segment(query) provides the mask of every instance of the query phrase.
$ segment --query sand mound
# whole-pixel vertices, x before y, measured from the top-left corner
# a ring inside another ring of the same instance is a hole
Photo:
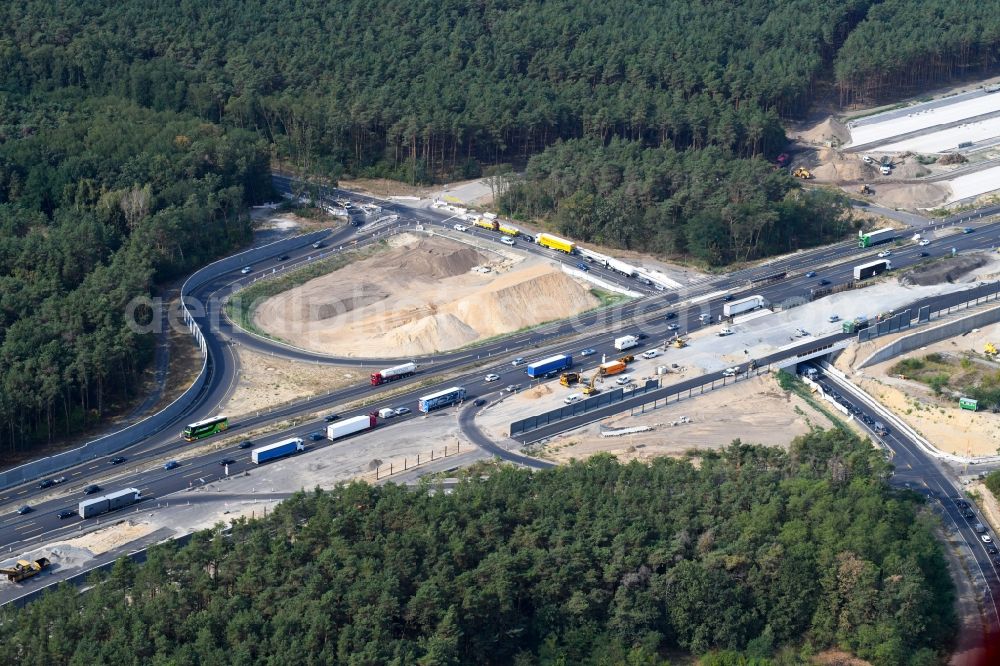
[[[951,194],[950,189],[946,184],[925,183],[912,185],[898,184],[878,184],[876,190],[878,202],[883,205],[894,207],[931,207],[939,205],[946,201]]]
[[[824,144],[828,142],[836,144],[846,144],[851,140],[851,136],[850,132],[842,123],[831,117],[810,128],[803,130],[799,135],[800,139],[806,142],[817,144]]]
[[[931,173],[929,169],[918,163],[914,162],[913,163],[907,162],[896,167],[894,171],[897,177],[909,179],[922,177]]]
[[[598,301],[585,286],[543,261],[533,258],[512,267],[513,262],[448,239],[437,237],[420,239],[379,253],[265,301],[256,309],[255,322],[262,330],[297,345],[328,353],[347,356],[400,357],[428,354],[462,347],[480,339],[508,333],[548,321],[565,318],[599,305]],[[487,274],[470,272],[471,267],[490,264],[492,271]]]
[[[529,399],[537,399],[552,393],[552,388],[547,384],[540,384],[535,387],[521,393],[520,395]]]
[[[853,181],[868,180],[874,177],[877,172],[871,167],[865,164],[854,155],[846,156],[833,149],[822,149],[817,152],[817,156],[821,164],[812,170],[816,179],[822,181]]]

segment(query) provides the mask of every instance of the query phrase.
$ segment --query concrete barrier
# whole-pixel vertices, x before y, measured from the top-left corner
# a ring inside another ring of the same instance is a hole
[[[977,328],[1000,321],[1000,306],[948,322],[932,328],[923,329],[898,339],[873,353],[862,362],[858,367],[863,368],[888,360],[905,353],[948,338],[957,336]]]
[[[184,283],[181,289],[182,314],[189,330],[199,344],[203,357],[202,366],[197,377],[188,389],[162,410],[130,426],[95,439],[77,448],[27,463],[0,473],[0,490],[45,476],[94,459],[112,454],[137,443],[168,426],[185,413],[195,402],[207,380],[208,358],[203,332],[188,307],[187,298],[192,291],[211,280],[247,264],[265,259],[283,251],[288,251],[308,245],[328,235],[329,231],[325,230],[281,240],[218,260],[193,273]]]

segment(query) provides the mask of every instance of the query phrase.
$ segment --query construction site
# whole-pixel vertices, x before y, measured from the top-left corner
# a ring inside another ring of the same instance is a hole
[[[586,282],[574,279],[542,258],[492,244],[471,245],[444,237],[407,234],[391,237],[383,251],[273,297],[256,307],[254,324],[267,333],[300,347],[343,356],[377,357],[422,355],[461,348],[482,340],[581,313],[601,304]]]
[[[1000,90],[994,82],[987,82],[952,91],[936,99],[919,101],[882,110],[828,117],[817,123],[805,123],[791,128],[789,134],[794,144],[778,165],[788,165],[792,175],[811,183],[837,186],[850,195],[863,197],[876,204],[889,208],[923,210],[985,204],[993,201],[1000,186]]]

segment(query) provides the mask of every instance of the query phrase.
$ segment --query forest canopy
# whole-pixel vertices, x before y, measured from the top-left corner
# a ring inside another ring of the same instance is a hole
[[[880,666],[933,663],[955,631],[952,585],[932,523],[916,494],[894,492],[886,481],[889,469],[879,450],[845,430],[815,431],[794,441],[789,451],[734,443],[724,451],[704,453],[697,464],[668,458],[623,464],[606,455],[544,472],[505,468],[459,486],[451,494],[391,485],[375,487],[359,483],[292,497],[263,520],[237,522],[229,533],[203,531],[184,546],[155,546],[142,566],[123,559],[84,595],[65,585],[23,609],[0,609],[0,663],[375,664],[660,664],[667,649],[702,654],[714,649],[737,650],[763,665],[776,653],[840,646]]]
[[[133,395],[151,352],[151,340],[126,326],[126,305],[136,297],[150,294],[153,285],[177,276],[250,239],[246,205],[271,193],[268,154],[263,140],[250,132],[209,124],[188,114],[146,109],[118,97],[85,98],[72,91],[6,98],[0,142],[0,424],[0,451],[17,451],[61,435],[71,435],[98,421],[114,401]]]
[[[117,95],[153,109],[191,112],[207,120],[261,133],[275,148],[275,156],[311,175],[385,176],[413,182],[477,176],[494,165],[529,166],[529,176],[504,204],[510,213],[548,217],[562,231],[618,247],[643,247],[719,265],[826,242],[846,232],[845,197],[801,195],[793,179],[763,173],[786,142],[780,119],[800,116],[836,83],[845,102],[872,102],[914,91],[914,87],[995,69],[1000,43],[1000,0],[970,3],[945,0],[850,0],[832,3],[787,0],[622,1],[611,4],[594,0],[434,0],[254,1],[158,3],[101,0],[80,4],[30,0],[0,5],[0,87],[14,93],[77,87],[92,95]],[[651,163],[661,171],[578,187],[554,182],[549,166],[564,172],[590,168],[607,153],[626,171],[643,171]],[[758,177],[767,189],[750,198],[739,196]],[[602,197],[623,207],[589,205]]]

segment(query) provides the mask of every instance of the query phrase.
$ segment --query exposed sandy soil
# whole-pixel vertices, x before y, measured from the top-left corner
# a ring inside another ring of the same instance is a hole
[[[889,371],[894,365],[905,358],[920,357],[936,352],[954,355],[967,350],[981,353],[986,342],[1000,343],[1000,324],[995,324],[965,335],[935,343],[857,372],[851,365],[867,358],[876,350],[892,342],[900,335],[889,336],[851,347],[837,359],[837,367],[852,375],[852,379],[922,435],[935,447],[952,454],[981,456],[996,455],[1000,444],[1000,416],[986,412],[971,412],[959,409],[956,401],[948,397],[936,397],[927,385],[892,375]]]
[[[255,413],[303,397],[326,393],[345,386],[364,383],[369,372],[361,368],[330,366],[296,362],[255,352],[239,346],[236,350],[240,364],[240,376],[237,386],[229,401],[219,410],[231,418]]]
[[[850,141],[851,135],[847,127],[833,117],[824,119],[824,120],[810,127],[806,127],[791,133],[791,137],[806,143],[816,145],[825,145],[829,142],[843,144]]]
[[[458,348],[483,339],[574,315],[600,304],[586,287],[540,258],[523,256],[515,251],[494,252],[438,236],[428,238],[406,234],[392,238],[393,247],[265,301],[256,311],[255,322],[263,330],[299,346],[348,356],[403,357]],[[488,273],[471,270],[488,266]]]
[[[428,197],[434,188],[422,186],[412,186],[402,182],[385,179],[361,179],[345,180],[341,179],[338,184],[341,188],[378,197],[401,196],[407,196]]]
[[[952,283],[960,281],[972,271],[983,267],[994,260],[995,255],[990,255],[983,253],[966,254],[944,260],[932,262],[908,271],[900,277],[900,281],[904,284],[930,285],[945,282]],[[982,272],[977,272],[978,276]]]
[[[773,376],[763,376],[635,416],[619,415],[553,439],[545,446],[543,454],[546,458],[559,462],[586,458],[599,452],[609,452],[625,460],[638,459],[644,460],[665,455],[679,456],[692,449],[723,449],[738,437],[742,442],[786,447],[796,436],[808,433],[812,427],[829,427],[833,424],[827,417],[796,395],[782,391]],[[652,426],[654,430],[615,437],[600,437],[601,430],[627,428],[635,426]],[[753,410],[733,410],[733,404],[753,404]]]
[[[885,206],[905,208],[925,208],[939,206],[951,197],[951,190],[946,183],[920,183],[916,184],[896,183],[881,183],[875,185],[877,202]]]
[[[854,656],[849,653],[838,650],[828,650],[815,655],[812,659],[812,663],[818,666],[871,666],[871,663],[867,661]]]

